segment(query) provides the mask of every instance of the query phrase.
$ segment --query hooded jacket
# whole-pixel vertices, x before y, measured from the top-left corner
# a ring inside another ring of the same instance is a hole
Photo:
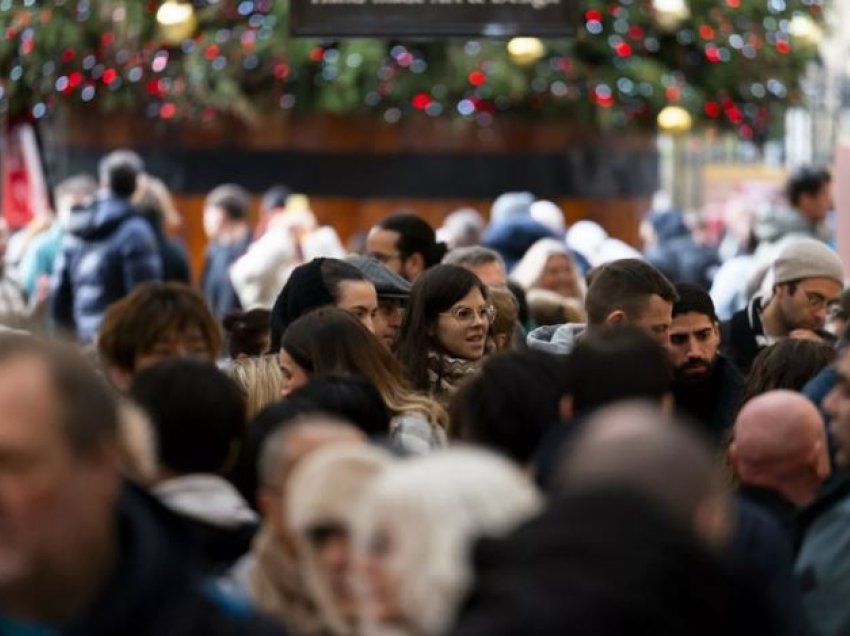
[[[738,367],[743,374],[747,374],[760,350],[774,343],[775,339],[765,334],[761,320],[762,298],[758,295],[753,297],[746,308],[735,313],[730,320],[721,324],[723,354]]]
[[[719,259],[715,249],[697,245],[693,239],[690,231],[680,213],[673,211],[652,214],[649,218],[658,242],[646,251],[646,260],[660,271],[671,281],[693,283],[708,289],[713,268],[719,265]]]
[[[127,200],[110,196],[97,200],[88,208],[76,211],[72,214],[69,231],[64,238],[54,273],[52,293],[52,315],[58,325],[75,331],[81,342],[91,342],[98,329],[107,307],[133,290],[138,284],[151,280],[161,280],[163,267],[155,235],[150,225]]]
[[[253,539],[259,527],[259,518],[235,488],[223,478],[210,474],[190,474],[162,481],[152,489],[154,495],[180,518],[181,523],[191,532],[204,566],[214,573],[226,570],[249,551]]]
[[[541,351],[548,353],[565,355],[571,353],[586,330],[586,325],[578,323],[568,323],[561,325],[549,325],[536,328],[528,335],[527,342],[529,349]]]
[[[529,216],[528,215],[511,215],[500,221],[492,223],[485,233],[483,239],[483,245],[496,251],[502,256],[508,270],[512,269],[530,247],[539,240],[543,238],[555,238],[550,230]]]

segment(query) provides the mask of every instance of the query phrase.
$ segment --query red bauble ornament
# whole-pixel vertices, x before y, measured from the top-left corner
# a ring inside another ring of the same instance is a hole
[[[432,100],[431,96],[427,93],[417,93],[412,99],[411,102],[414,107],[419,110],[424,110],[431,104]]]
[[[477,87],[481,86],[486,82],[487,78],[485,73],[481,71],[477,70],[469,73],[467,78],[469,83],[473,86]]]

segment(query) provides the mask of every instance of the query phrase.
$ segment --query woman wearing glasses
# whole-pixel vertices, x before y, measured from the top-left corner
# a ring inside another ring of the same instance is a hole
[[[479,371],[484,357],[489,347],[489,331],[496,312],[489,302],[487,288],[476,275],[463,267],[452,265],[439,265],[428,270],[413,286],[402,326],[397,349],[398,358],[407,369],[414,386],[421,391],[427,392],[445,406],[461,381]]]

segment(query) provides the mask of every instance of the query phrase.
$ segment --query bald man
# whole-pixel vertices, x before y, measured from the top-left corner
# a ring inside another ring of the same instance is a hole
[[[729,447],[729,461],[740,484],[738,496],[756,504],[775,517],[787,531],[795,545],[797,541],[797,515],[800,510],[814,501],[821,486],[829,475],[830,469],[825,428],[817,408],[807,399],[795,392],[780,390],[765,393],[749,401],[741,410],[735,422],[733,443]]]
[[[558,491],[567,492],[600,486],[620,485],[633,489],[663,505],[670,513],[694,529],[696,535],[711,544],[722,544],[730,538],[732,524],[728,497],[723,487],[721,474],[707,440],[702,438],[685,424],[671,417],[657,405],[649,402],[624,402],[601,410],[589,420],[561,461],[558,472]]]
[[[311,415],[287,423],[271,434],[263,444],[258,463],[259,484],[257,494],[258,506],[263,518],[261,528],[248,555],[234,569],[230,582],[258,608],[279,620],[289,632],[306,636],[322,633],[323,626],[304,586],[296,555],[296,542],[288,528],[284,514],[286,486],[293,471],[303,459],[319,449],[338,444],[366,444],[366,436],[352,424],[329,416]]]

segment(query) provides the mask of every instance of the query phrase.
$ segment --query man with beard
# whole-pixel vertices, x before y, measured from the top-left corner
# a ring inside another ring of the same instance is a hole
[[[673,316],[668,349],[674,371],[673,395],[677,408],[703,424],[708,433],[719,442],[728,428],[733,424],[744,382],[743,376],[729,360],[719,353],[720,339],[720,328],[710,295],[697,285],[686,283],[680,283],[675,286],[679,299],[673,306]]]
[[[809,238],[792,239],[781,249],[768,274],[772,279],[772,293],[770,297],[754,296],[747,308],[735,313],[723,327],[724,353],[746,374],[760,350],[784,338],[803,338],[833,343],[835,338],[823,329],[830,308],[838,301],[843,287],[844,271],[842,261],[834,251],[819,241]]]

